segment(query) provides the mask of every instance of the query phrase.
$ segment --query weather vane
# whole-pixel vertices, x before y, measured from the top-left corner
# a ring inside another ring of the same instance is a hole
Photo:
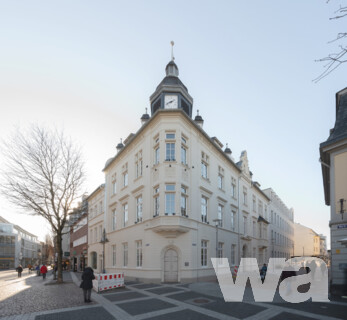
[[[175,58],[174,57],[173,49],[174,43],[174,41],[171,41],[171,47],[172,45],[171,52],[171,59],[173,62]]]

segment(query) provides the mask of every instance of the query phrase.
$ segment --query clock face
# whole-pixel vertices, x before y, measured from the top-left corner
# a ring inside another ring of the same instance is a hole
[[[166,95],[164,101],[164,107],[165,109],[169,109],[178,108],[178,96],[176,95]]]

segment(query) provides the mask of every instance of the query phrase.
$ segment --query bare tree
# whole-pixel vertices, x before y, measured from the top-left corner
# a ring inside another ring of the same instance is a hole
[[[347,32],[338,33],[335,39],[328,43],[339,43],[337,52],[328,55],[328,56],[316,61],[321,62],[325,63],[324,67],[324,71],[316,78],[313,81],[317,83],[319,81],[328,75],[332,72],[342,64],[347,62],[347,44],[343,42],[347,37]],[[340,8],[335,12],[335,16],[329,19],[334,20],[343,18],[347,16],[347,6],[341,6],[340,4]],[[329,2],[329,0],[326,1]]]
[[[69,212],[73,204],[80,196],[80,190],[85,176],[83,163],[80,149],[73,145],[72,141],[66,137],[62,131],[46,129],[34,124],[30,129],[25,132],[18,130],[4,143],[2,150],[4,154],[5,164],[2,174],[4,181],[1,187],[2,191],[11,203],[20,208],[23,213],[41,216],[48,221],[56,238],[58,270],[58,283],[63,282],[62,271],[62,238],[64,226],[66,225]]]

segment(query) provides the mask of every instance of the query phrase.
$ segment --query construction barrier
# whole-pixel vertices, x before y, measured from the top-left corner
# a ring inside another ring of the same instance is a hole
[[[99,292],[125,286],[124,281],[124,273],[111,273],[107,274],[95,274],[95,280],[93,280],[93,289],[97,292]]]
[[[236,278],[238,270],[238,266],[234,266],[232,269],[232,275],[235,279]]]

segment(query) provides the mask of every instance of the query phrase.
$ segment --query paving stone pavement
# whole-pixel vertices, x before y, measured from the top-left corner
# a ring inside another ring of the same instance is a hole
[[[281,319],[290,320],[311,320],[315,319],[326,320],[346,319],[347,309],[347,303],[342,302],[316,303],[309,302],[300,304],[278,303],[255,303],[250,288],[245,290],[244,303],[224,303],[218,284],[214,283],[175,284],[171,285],[165,284],[146,284],[135,282],[126,282],[126,288],[107,291],[99,294],[92,292],[92,304],[84,304],[81,290],[79,286],[81,273],[71,273],[65,276],[67,280],[70,276],[74,283],[59,285],[39,286],[35,287],[38,291],[44,286],[43,292],[47,288],[53,291],[48,295],[56,294],[57,304],[71,303],[67,306],[59,306],[54,310],[54,304],[49,306],[46,310],[32,311],[23,308],[14,315],[0,318],[2,320],[88,320],[101,319],[106,320],[121,319],[142,320],[146,319],[163,320],[180,320],[184,319],[199,320],[227,319],[234,320],[238,319],[253,320]],[[7,300],[2,301],[0,295],[0,313],[2,303],[8,304]],[[34,277],[26,280],[29,285],[29,280],[34,281]],[[56,286],[62,288],[57,290]]]

